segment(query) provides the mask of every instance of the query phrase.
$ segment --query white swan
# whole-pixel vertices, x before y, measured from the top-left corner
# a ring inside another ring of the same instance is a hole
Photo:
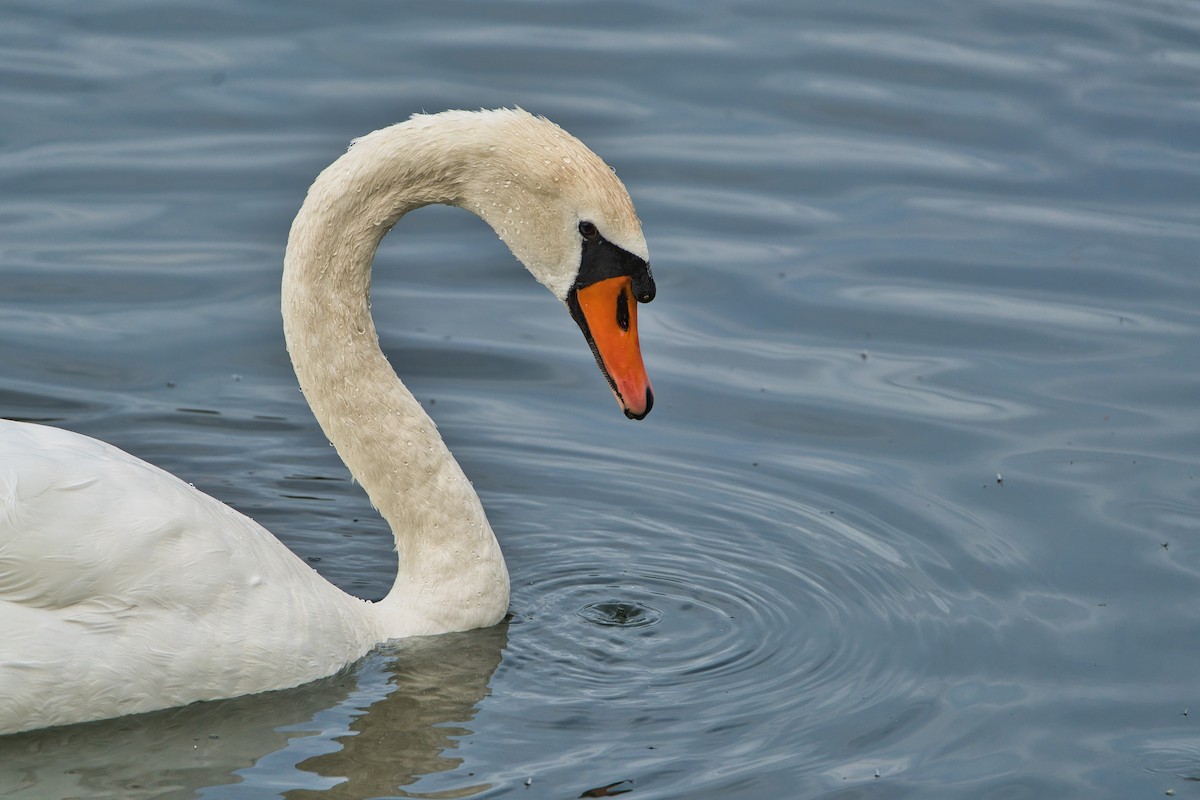
[[[401,384],[380,349],[369,309],[369,269],[382,236],[408,211],[433,202],[461,206],[484,218],[535,277],[569,306],[627,416],[641,419],[653,405],[637,339],[636,303],[652,300],[654,288],[640,224],[624,186],[597,156],[555,124],[517,109],[420,115],[361,138],[317,178],[291,228],[284,265],[282,308],[287,345],[302,389],[325,433],[394,533],[399,565],[397,581],[382,602],[366,603],[332,586],[255,522],[172,476],[107,444],[60,429],[0,421],[0,733],[104,718],[298,685],[332,673],[386,639],[490,626],[506,614],[509,592],[506,566],[479,499],[418,402]]]

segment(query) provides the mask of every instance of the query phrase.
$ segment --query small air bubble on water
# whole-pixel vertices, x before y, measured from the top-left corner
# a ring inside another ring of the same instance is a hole
[[[594,624],[609,627],[641,627],[657,624],[662,618],[662,612],[655,608],[626,601],[615,601],[615,600],[588,604],[577,612],[583,619]]]

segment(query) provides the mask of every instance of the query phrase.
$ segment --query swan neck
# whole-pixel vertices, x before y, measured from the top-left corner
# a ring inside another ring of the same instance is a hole
[[[432,420],[395,374],[381,350],[370,310],[370,277],[373,258],[384,235],[408,211],[432,203],[460,204],[462,164],[437,148],[437,143],[402,124],[366,136],[318,176],[293,224],[285,258],[282,298],[285,338],[299,384],[324,433],[391,528],[396,541],[399,569],[395,584],[385,600],[376,605],[384,638],[490,626],[507,611],[508,577],[501,554],[476,493],[440,437]]]

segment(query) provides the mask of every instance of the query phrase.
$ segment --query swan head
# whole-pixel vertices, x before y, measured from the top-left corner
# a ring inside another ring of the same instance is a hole
[[[455,139],[469,148],[461,180],[462,194],[457,203],[483,218],[538,281],[565,303],[592,350],[602,372],[626,416],[636,420],[647,416],[653,404],[653,392],[641,356],[637,327],[637,304],[650,302],[656,294],[647,248],[633,203],[615,172],[584,144],[552,122],[519,109],[478,112],[442,112],[439,122],[456,128]]]

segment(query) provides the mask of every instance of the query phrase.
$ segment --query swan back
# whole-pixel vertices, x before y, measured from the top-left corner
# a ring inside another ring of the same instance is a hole
[[[4,421],[0,423],[0,690],[0,732],[120,715],[301,683],[332,672],[376,643],[380,633],[361,610],[366,604],[334,588],[257,523],[158,468],[100,441],[45,426]]]

